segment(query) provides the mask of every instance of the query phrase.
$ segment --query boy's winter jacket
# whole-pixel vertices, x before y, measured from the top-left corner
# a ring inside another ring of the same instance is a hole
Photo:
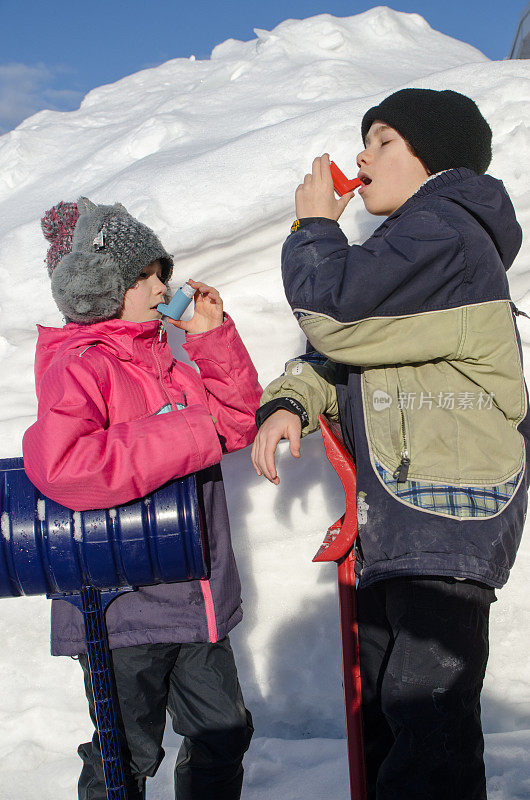
[[[340,419],[344,440],[356,457],[360,554],[364,586],[379,579],[411,574],[454,576],[503,586],[514,560],[525,518],[528,482],[527,449],[530,445],[530,426],[519,339],[506,274],[521,245],[521,232],[510,200],[501,182],[466,169],[452,169],[429,180],[361,246],[350,246],[336,222],[320,219],[309,222],[290,235],[283,248],[282,269],[286,296],[313,349],[328,358],[302,357],[288,363],[284,375],[266,388],[261,404],[284,396],[296,399],[310,415],[306,433],[316,428],[319,412]]]
[[[195,472],[210,554],[211,579],[147,587],[118,597],[109,607],[106,616],[111,648],[148,643],[210,641],[222,638],[241,618],[240,585],[232,550],[220,462],[222,454],[247,446],[255,436],[254,415],[261,391],[255,369],[230,317],[221,326],[209,332],[186,337],[185,349],[190,359],[197,363],[200,375],[190,366],[174,360],[159,321],[136,323],[114,319],[90,325],[68,324],[62,328],[39,328],[35,368],[38,405],[38,421],[27,430],[23,442],[24,464],[29,477],[44,495],[75,510],[110,507],[144,496],[172,479]],[[71,604],[57,600],[52,605],[52,654],[71,655],[85,651],[82,616]]]

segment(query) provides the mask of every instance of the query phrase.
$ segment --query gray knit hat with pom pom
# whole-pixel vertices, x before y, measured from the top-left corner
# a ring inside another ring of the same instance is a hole
[[[57,305],[68,321],[89,324],[119,316],[126,291],[134,285],[143,269],[157,259],[162,265],[162,280],[166,284],[172,275],[173,260],[152,230],[132,217],[121,204],[109,205],[97,205],[82,196],[77,203],[60,203],[47,211],[41,221],[44,236],[51,242],[46,261],[51,278],[52,294]]]

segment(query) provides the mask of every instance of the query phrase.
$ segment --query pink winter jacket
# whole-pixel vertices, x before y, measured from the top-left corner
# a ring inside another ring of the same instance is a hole
[[[26,473],[43,494],[74,510],[112,507],[148,494],[170,480],[195,472],[202,495],[211,562],[210,580],[149,587],[118,597],[106,612],[110,648],[152,642],[215,641],[241,619],[239,580],[232,553],[222,478],[218,464],[223,454],[251,444],[256,432],[254,417],[262,391],[254,367],[232,321],[227,315],[223,324],[210,332],[186,337],[185,350],[200,372],[174,359],[159,321],[136,323],[115,319],[91,325],[70,323],[59,329],[39,327],[35,369],[39,418],[24,434],[23,450]],[[54,600],[52,614],[52,653],[70,655],[85,650],[81,614],[67,602]]]
[[[24,434],[23,445],[25,468],[30,480],[48,497],[75,510],[111,507],[145,495],[168,481],[220,462],[223,452],[231,452],[252,443],[256,433],[254,418],[261,391],[253,364],[229,316],[222,325],[210,332],[186,337],[185,350],[199,368],[200,376],[192,367],[174,360],[164,332],[159,342],[160,322],[133,323],[115,319],[87,326],[70,323],[60,329],[39,327],[35,372],[38,401],[38,420]],[[173,413],[158,413],[168,405]]]

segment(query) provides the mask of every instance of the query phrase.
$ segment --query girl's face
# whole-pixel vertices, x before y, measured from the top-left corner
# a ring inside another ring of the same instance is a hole
[[[359,168],[359,177],[363,180],[364,186],[360,187],[359,192],[367,210],[370,214],[389,216],[414,194],[429,175],[424,165],[411,151],[405,139],[394,129],[382,122],[376,120],[371,126],[366,137],[366,148],[356,157]]]
[[[136,284],[127,290],[125,294],[123,307],[120,315],[120,319],[133,322],[145,322],[160,319],[162,315],[157,311],[156,306],[163,301],[167,288],[161,279],[162,267],[158,260],[148,265],[140,274]]]

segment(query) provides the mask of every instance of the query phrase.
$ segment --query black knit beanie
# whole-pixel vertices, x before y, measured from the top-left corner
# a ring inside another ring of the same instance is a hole
[[[363,118],[361,128],[363,143],[373,122],[379,120],[394,128],[409,144],[431,174],[452,168],[467,167],[479,174],[485,173],[491,161],[491,129],[473,100],[463,94],[450,90],[439,91],[427,89],[410,88],[395,92],[376,106],[368,110]]]

